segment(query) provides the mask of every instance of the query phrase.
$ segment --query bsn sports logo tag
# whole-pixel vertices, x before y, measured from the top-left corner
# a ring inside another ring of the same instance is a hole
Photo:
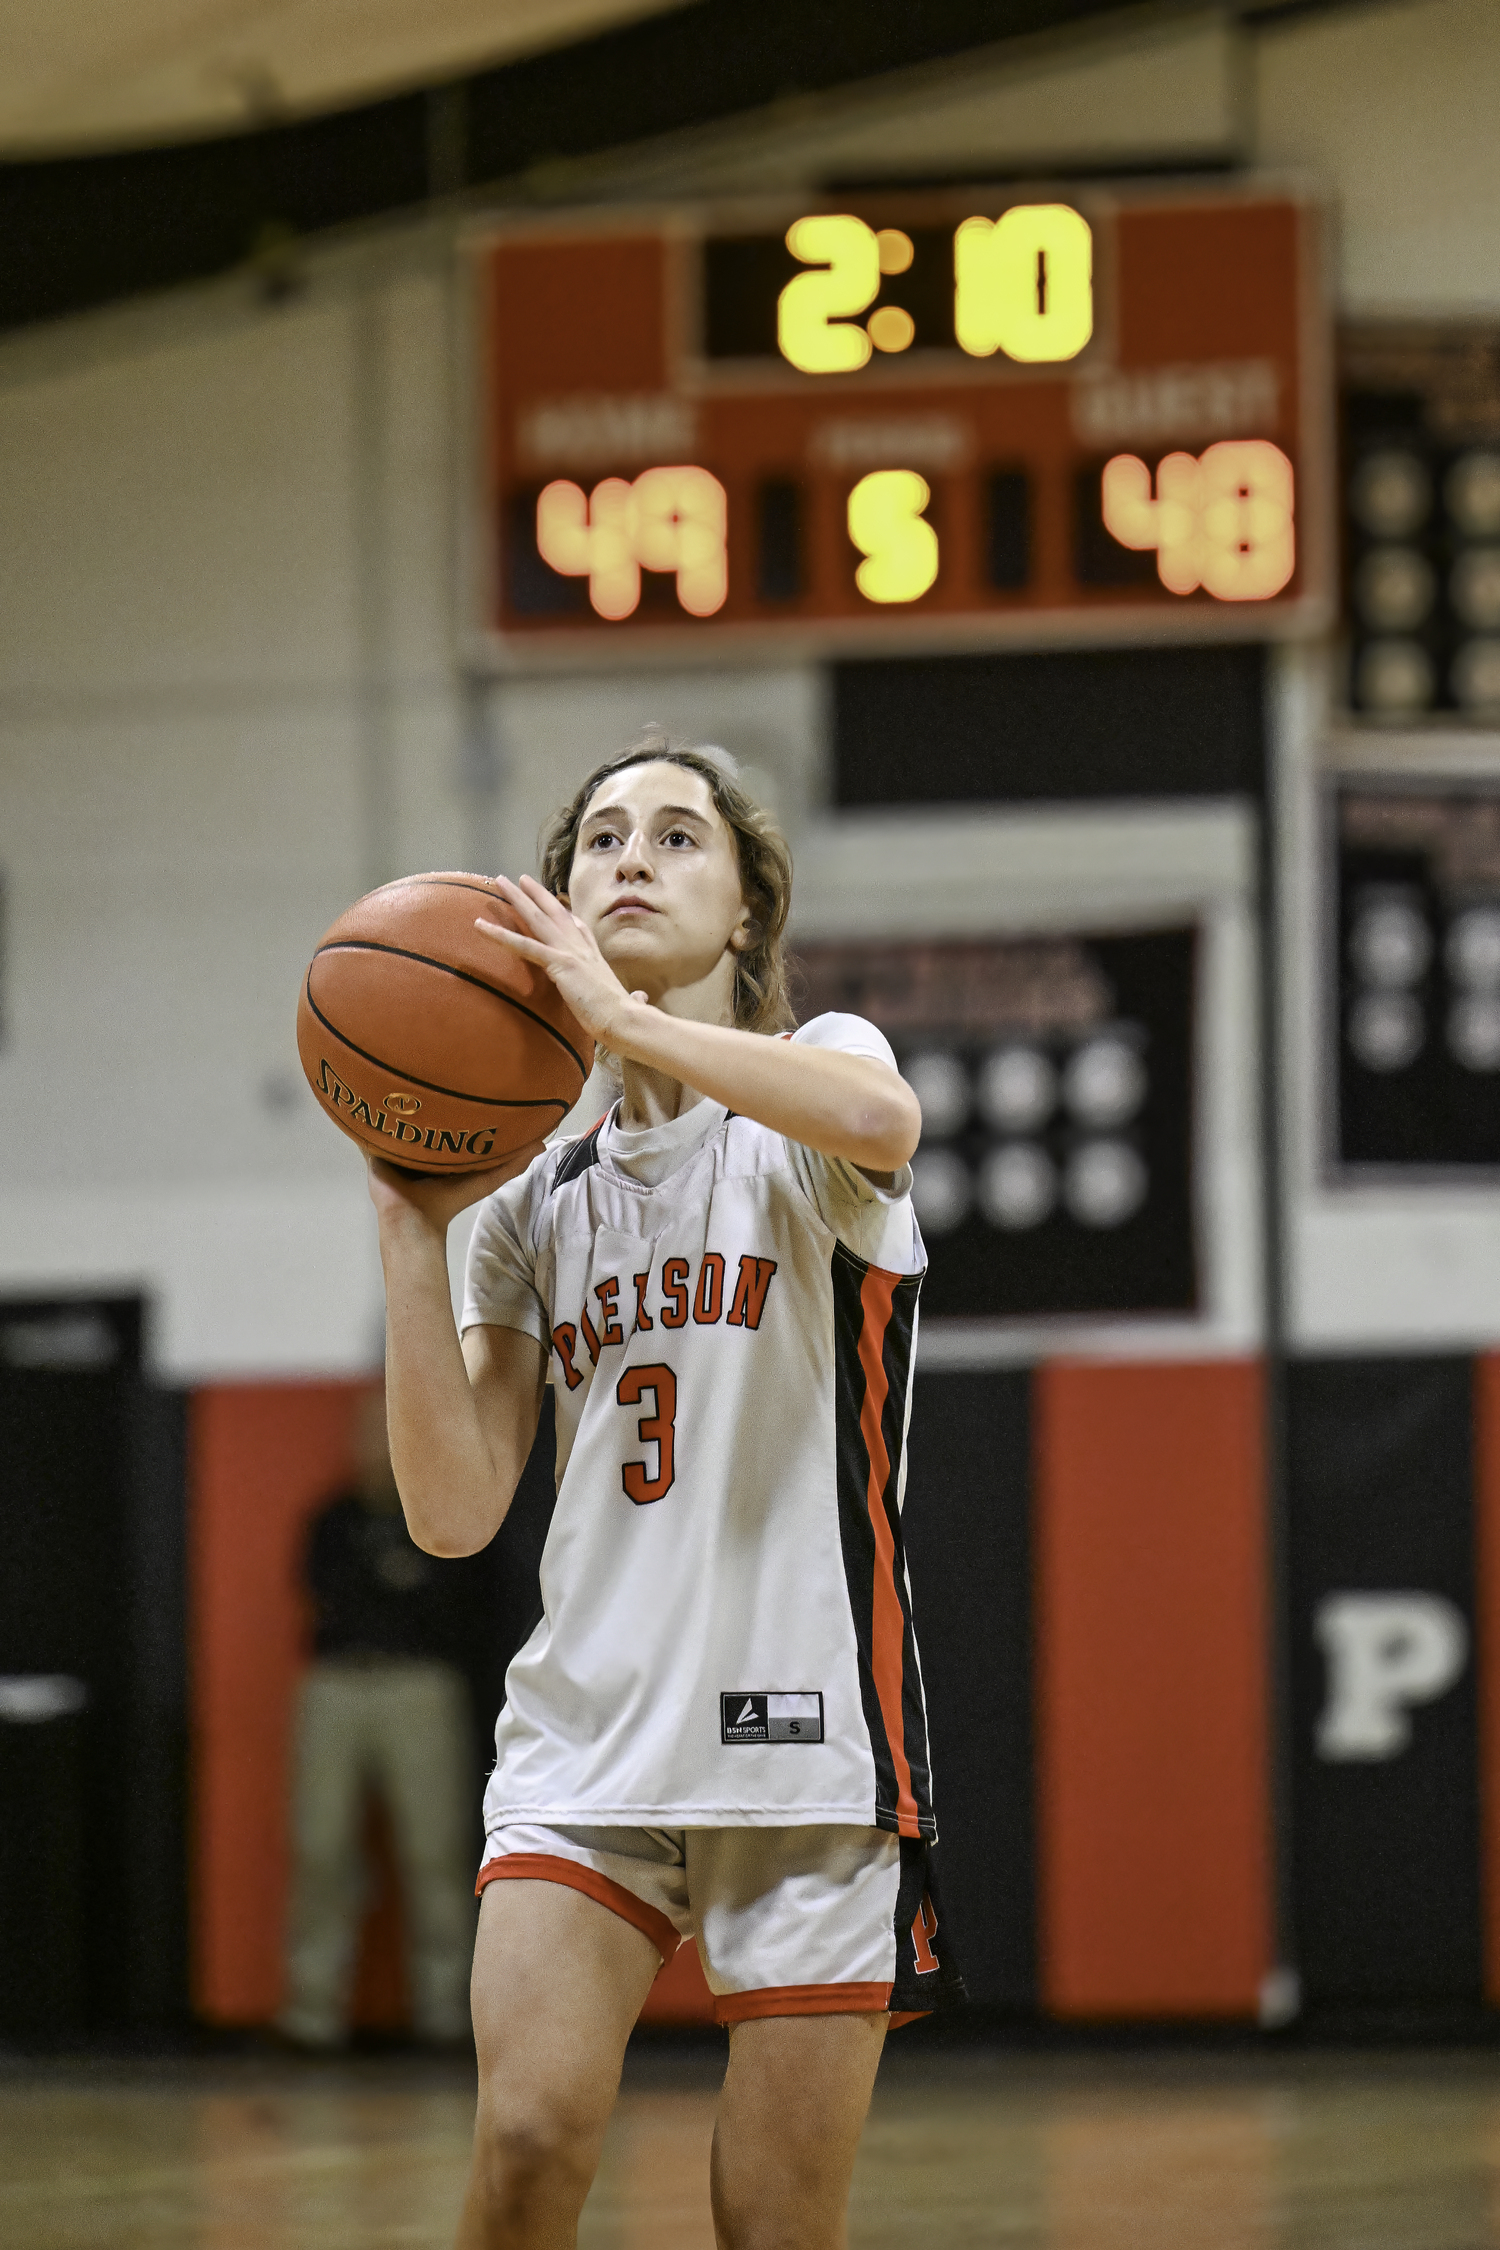
[[[786,1692],[736,1690],[721,1693],[721,1742],[726,1743],[822,1742],[824,1738],[822,1694],[808,1691]]]

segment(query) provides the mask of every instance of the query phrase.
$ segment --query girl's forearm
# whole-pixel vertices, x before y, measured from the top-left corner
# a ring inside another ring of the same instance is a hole
[[[921,1123],[916,1097],[892,1069],[873,1059],[679,1018],[634,999],[623,1007],[611,1042],[624,1058],[674,1078],[729,1108],[808,1147],[877,1172],[893,1172],[905,1164],[917,1146]]]
[[[380,1243],[386,1286],[387,1326],[386,1393],[392,1464],[411,1536],[425,1551],[440,1555],[470,1554],[487,1543],[509,1505],[485,1436],[454,1323],[443,1231],[415,1213],[381,1214]]]

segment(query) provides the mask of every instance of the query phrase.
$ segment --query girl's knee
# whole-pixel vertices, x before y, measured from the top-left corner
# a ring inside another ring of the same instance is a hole
[[[544,2212],[581,2208],[596,2167],[604,2125],[565,2097],[549,2099],[544,2091],[517,2089],[481,2097],[476,2126],[474,2161],[475,2183],[490,2214],[497,2219],[525,2222]]]

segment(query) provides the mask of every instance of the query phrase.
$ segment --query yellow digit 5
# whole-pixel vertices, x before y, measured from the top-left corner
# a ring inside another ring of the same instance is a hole
[[[1069,206],[1014,206],[993,223],[977,216],[961,223],[955,235],[955,331],[960,347],[973,356],[989,356],[999,349],[1012,359],[1025,362],[1060,362],[1078,355],[1092,334],[1092,236],[1087,221]]]
[[[939,551],[936,533],[921,515],[930,500],[930,488],[920,475],[907,469],[872,471],[853,488],[848,499],[847,519],[850,538],[867,558],[856,571],[856,584],[866,599],[883,604],[916,600],[933,585],[938,571]]]
[[[794,366],[808,373],[852,372],[864,366],[871,355],[871,341],[864,328],[848,324],[848,317],[864,311],[878,294],[881,273],[879,244],[875,232],[859,219],[848,215],[814,215],[797,220],[787,232],[787,246],[798,260],[824,268],[796,276],[781,292],[778,302],[778,342],[782,355]]]

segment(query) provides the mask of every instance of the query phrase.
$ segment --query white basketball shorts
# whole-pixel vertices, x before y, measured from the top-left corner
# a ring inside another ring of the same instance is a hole
[[[490,1832],[476,1890],[500,1879],[547,1880],[578,1890],[640,1929],[667,1961],[686,1938],[696,1937],[718,2022],[729,2025],[752,2018],[806,2014],[889,2013],[894,2024],[963,1998],[961,1982],[946,1950],[932,1898],[926,1844],[867,1827],[818,1825],[671,1830],[613,1826],[561,1827],[507,1824]]]

